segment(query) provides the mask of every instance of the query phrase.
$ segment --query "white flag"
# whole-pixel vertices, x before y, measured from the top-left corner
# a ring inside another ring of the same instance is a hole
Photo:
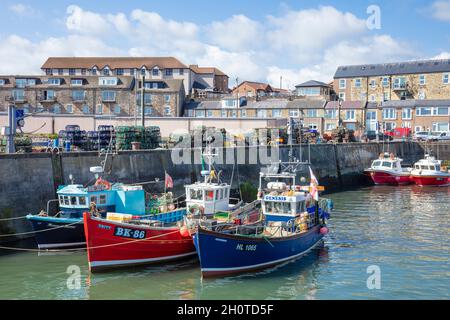
[[[310,193],[314,200],[318,201],[319,199],[318,188],[317,188],[319,184],[317,179],[314,174],[311,168],[312,167],[309,167],[311,180],[310,183]]]

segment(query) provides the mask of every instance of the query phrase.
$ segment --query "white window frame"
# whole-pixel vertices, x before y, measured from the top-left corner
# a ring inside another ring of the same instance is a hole
[[[346,97],[345,92],[340,92],[339,95],[339,99],[343,100],[344,102],[346,99]]]
[[[411,120],[412,118],[413,111],[412,108],[402,108],[402,119],[405,120]],[[407,113],[405,116],[405,112],[407,112]],[[408,115],[409,113],[409,117]]]
[[[443,73],[442,79],[442,83],[445,84],[449,84],[450,82],[450,74],[448,73],[444,74]]]
[[[120,114],[121,114],[122,109],[120,105],[121,104],[115,104],[114,106],[113,113],[117,115]]]
[[[419,76],[419,85],[426,85],[426,75],[422,74],[420,75]]]
[[[346,89],[346,79],[339,79],[339,89]]]
[[[352,109],[348,110],[346,110],[345,113],[345,120],[348,121],[355,121],[356,119],[356,110]],[[349,116],[350,114],[350,118]]]
[[[71,81],[71,85],[74,86],[82,86],[83,84],[83,80],[81,79],[72,79]]]
[[[74,113],[73,106],[72,104],[67,104],[66,107],[66,112],[72,114]]]
[[[396,120],[397,118],[397,110],[394,108],[384,108],[382,111],[382,119],[385,120]]]
[[[354,87],[357,88],[361,88],[362,84],[362,79],[360,78],[356,78],[354,82]]]

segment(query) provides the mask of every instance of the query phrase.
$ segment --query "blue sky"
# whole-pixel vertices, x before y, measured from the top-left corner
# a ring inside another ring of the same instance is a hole
[[[206,0],[178,1],[151,1],[78,0],[66,1],[21,0],[17,1],[2,0],[0,6],[0,73],[36,73],[45,58],[51,55],[147,55],[170,55],[178,57],[184,63],[217,66],[234,78],[265,81],[276,83],[281,75],[286,80],[284,85],[293,87],[297,82],[313,79],[326,81],[331,79],[337,65],[359,63],[375,63],[439,57],[450,58],[450,0],[342,1],[281,1],[231,0],[214,3]],[[366,25],[367,9],[371,5],[379,6],[381,14],[381,29],[369,30]]]

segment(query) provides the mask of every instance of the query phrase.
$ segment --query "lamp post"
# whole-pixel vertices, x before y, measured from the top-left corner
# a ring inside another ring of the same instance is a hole
[[[337,126],[338,128],[342,126],[341,112],[341,108],[343,103],[343,99],[341,98],[339,98],[338,103],[338,121]]]

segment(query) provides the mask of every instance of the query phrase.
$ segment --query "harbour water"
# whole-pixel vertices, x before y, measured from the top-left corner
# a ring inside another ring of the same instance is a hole
[[[198,262],[194,259],[164,266],[156,266],[123,270],[99,274],[89,274],[85,252],[61,254],[46,254],[31,252],[0,255],[0,299],[240,299],[450,299],[450,188],[422,188],[414,186],[397,187],[377,186],[336,193],[326,196],[334,200],[335,209],[329,221],[330,232],[323,245],[296,261],[259,273],[226,278],[201,280]],[[380,289],[369,289],[367,283],[368,278],[375,275],[366,271],[380,270]],[[76,273],[79,269],[81,278],[78,289]]]

